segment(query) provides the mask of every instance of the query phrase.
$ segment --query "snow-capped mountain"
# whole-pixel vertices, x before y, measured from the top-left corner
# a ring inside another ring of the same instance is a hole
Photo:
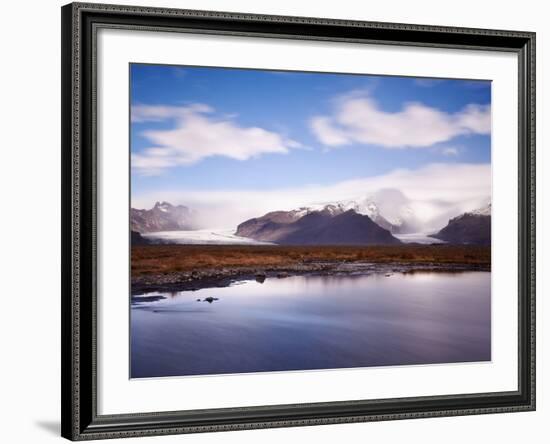
[[[348,208],[353,210],[360,214],[368,216],[377,224],[393,233],[410,233],[416,231],[416,223],[413,210],[405,203],[396,202],[395,204],[385,201],[376,195],[371,197],[367,197],[359,200],[352,200],[345,203]]]
[[[258,218],[249,219],[238,226],[235,235],[265,242],[272,242],[285,245],[385,245],[400,244],[401,242],[385,229],[373,222],[371,218],[365,215],[357,213],[354,209],[347,209],[343,206],[330,204],[320,207],[306,207],[290,211],[279,211],[268,213]]]
[[[368,216],[371,220],[383,228],[388,230],[391,232],[398,232],[399,228],[399,225],[393,224],[381,215],[376,203],[368,199],[361,201],[353,200],[313,205],[306,207],[302,207],[296,210],[290,212],[296,220],[299,218],[311,213],[320,212],[324,212],[332,216],[339,215],[351,210],[360,215]]]
[[[136,209],[132,208],[130,213],[131,229],[139,233],[143,233],[164,231],[189,230],[194,228],[194,213],[188,207],[181,205],[175,206],[167,202],[157,202],[152,209]]]
[[[407,198],[398,190],[381,190],[372,195],[355,199],[345,200],[333,202],[327,202],[303,207],[286,212],[287,216],[296,220],[310,213],[323,211],[334,216],[352,210],[358,214],[367,216],[378,225],[392,233],[404,234],[418,231],[418,222]]]

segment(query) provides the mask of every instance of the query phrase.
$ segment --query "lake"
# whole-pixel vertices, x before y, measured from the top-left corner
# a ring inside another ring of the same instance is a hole
[[[458,273],[422,272],[348,276],[296,276],[284,278],[268,278],[264,282],[244,281],[226,287],[167,293],[151,293],[132,298],[131,311],[131,374],[133,378],[362,367],[487,361],[491,359],[491,274],[487,272],[462,272]],[[204,298],[218,298],[208,303]]]

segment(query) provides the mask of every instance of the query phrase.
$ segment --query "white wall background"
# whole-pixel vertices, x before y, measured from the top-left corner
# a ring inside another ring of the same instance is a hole
[[[60,7],[64,2],[57,0],[13,1],[3,3],[0,45],[0,252],[0,347],[2,357],[0,363],[0,435],[6,443],[45,443],[59,441],[60,381],[60,278],[60,130]],[[546,442],[550,417],[550,386],[545,381],[548,347],[550,329],[545,323],[548,305],[543,301],[547,286],[545,258],[550,247],[549,238],[542,226],[549,220],[550,205],[544,202],[550,183],[544,176],[550,158],[543,151],[550,91],[545,84],[544,73],[550,54],[550,33],[545,29],[550,23],[550,15],[545,9],[545,3],[533,0],[523,2],[464,0],[453,2],[422,0],[397,0],[382,2],[359,2],[355,0],[340,0],[331,2],[284,0],[233,0],[229,1],[201,0],[126,1],[117,0],[118,3],[273,14],[314,16],[412,23],[537,31],[538,213],[538,412],[312,427],[134,439],[124,442],[197,443],[360,442],[400,442],[444,443],[487,442],[509,443],[527,440],[534,443]]]

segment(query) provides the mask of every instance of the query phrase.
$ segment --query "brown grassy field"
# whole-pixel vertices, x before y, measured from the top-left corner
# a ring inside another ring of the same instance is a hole
[[[398,263],[411,264],[416,263],[457,264],[490,267],[491,259],[490,247],[473,246],[427,245],[372,246],[365,247],[343,246],[275,246],[163,245],[152,245],[150,246],[133,246],[132,251],[132,276],[190,271],[204,269],[219,269],[235,267],[263,268],[289,266],[305,263],[320,262],[353,262]]]

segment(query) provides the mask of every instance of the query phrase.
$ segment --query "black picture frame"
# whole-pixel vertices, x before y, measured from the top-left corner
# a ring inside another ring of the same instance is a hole
[[[62,98],[62,423],[62,436],[71,440],[79,440],[278,427],[524,411],[535,410],[535,33],[525,32],[295,17],[275,16],[79,3],[62,6]],[[112,415],[97,415],[96,344],[96,216],[97,212],[96,189],[96,94],[95,71],[96,32],[100,27],[251,36],[416,46],[511,52],[517,55],[519,68],[519,128],[518,141],[519,181],[518,186],[519,248],[518,391],[338,402]]]

